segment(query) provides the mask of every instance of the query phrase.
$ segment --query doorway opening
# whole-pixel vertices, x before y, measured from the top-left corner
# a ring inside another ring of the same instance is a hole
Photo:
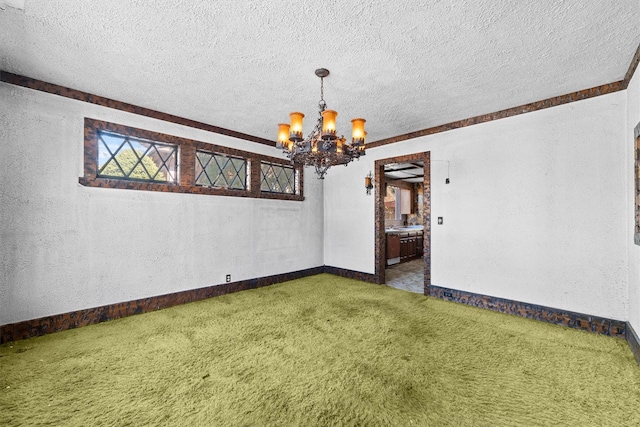
[[[376,204],[375,215],[376,237],[375,241],[376,273],[379,283],[429,295],[430,277],[430,151],[378,160],[375,163],[375,186]]]

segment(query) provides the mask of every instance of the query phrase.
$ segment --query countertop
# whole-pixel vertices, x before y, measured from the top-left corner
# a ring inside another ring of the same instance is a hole
[[[391,228],[387,228],[386,227],[385,232],[389,234],[397,234],[413,232],[421,232],[424,230],[424,226],[420,225],[414,225],[416,226],[395,227]]]

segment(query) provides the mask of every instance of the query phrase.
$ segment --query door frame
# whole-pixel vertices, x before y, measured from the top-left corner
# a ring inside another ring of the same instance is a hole
[[[423,161],[424,165],[423,194],[423,208],[424,242],[423,253],[424,275],[424,295],[430,295],[431,275],[431,251],[430,253],[431,221],[430,211],[431,203],[430,170],[430,151],[425,152],[387,158],[375,161],[375,174],[374,178],[375,186],[375,197],[376,201],[375,210],[375,273],[378,285],[386,282],[385,274],[386,246],[386,239],[384,213],[384,190],[383,186],[384,178],[384,169],[385,165],[393,163],[402,163],[414,161]]]

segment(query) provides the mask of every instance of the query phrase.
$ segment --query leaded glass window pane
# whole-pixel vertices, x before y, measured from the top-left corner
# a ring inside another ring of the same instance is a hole
[[[196,184],[203,186],[230,189],[247,190],[247,160],[243,158],[235,157],[222,154],[197,151],[196,156]]]
[[[177,145],[168,144],[137,138],[130,137],[110,132],[98,131],[98,177],[159,182],[177,182]]]
[[[296,171],[293,167],[265,162],[261,162],[261,191],[274,193],[293,194],[297,194],[297,186]]]

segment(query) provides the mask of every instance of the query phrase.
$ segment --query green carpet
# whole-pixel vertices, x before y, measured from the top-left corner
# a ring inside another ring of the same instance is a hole
[[[536,426],[640,426],[640,372],[626,341],[424,297],[420,295],[324,274],[316,276],[0,346],[0,426],[388,426]]]

